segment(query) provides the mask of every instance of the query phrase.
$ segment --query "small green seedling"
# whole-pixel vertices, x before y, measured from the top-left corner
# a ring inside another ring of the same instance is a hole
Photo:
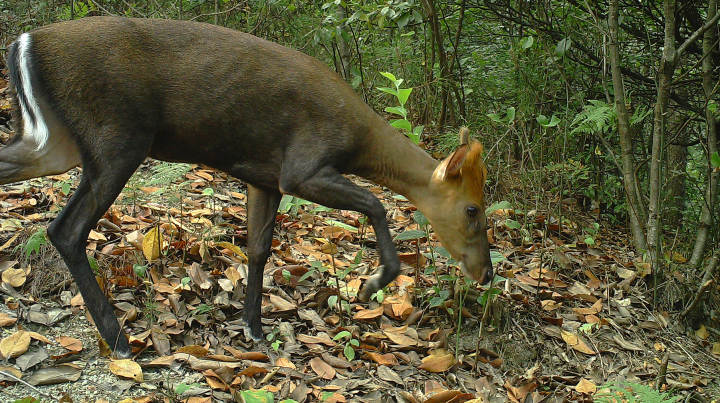
[[[353,338],[351,333],[345,330],[340,332],[332,338],[334,341],[345,340],[344,344],[344,348],[343,352],[348,361],[354,360],[355,356],[355,351],[353,347],[354,345],[355,347],[359,346],[359,341]]]

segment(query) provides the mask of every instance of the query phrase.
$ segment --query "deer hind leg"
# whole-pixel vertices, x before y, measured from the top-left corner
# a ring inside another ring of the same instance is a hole
[[[118,356],[127,357],[131,352],[127,341],[120,327],[112,307],[97,283],[88,261],[86,253],[86,243],[89,232],[114,201],[134,171],[144,159],[150,147],[151,137],[129,136],[127,130],[105,127],[99,130],[89,151],[83,161],[83,172],[79,186],[62,211],[50,225],[47,232],[50,240],[59,252],[70,271],[84,299],[86,305],[101,335]]]
[[[290,193],[332,208],[357,211],[369,217],[375,233],[382,266],[366,283],[360,292],[359,296],[361,300],[367,301],[373,293],[383,288],[400,273],[400,262],[388,228],[385,209],[378,199],[368,191],[359,187],[346,178],[333,168],[329,166],[308,170],[306,162],[300,159],[284,163],[281,175],[280,186],[283,193]]]
[[[245,302],[245,319],[250,332],[251,338],[257,341],[261,340],[263,336],[261,325],[261,312],[262,286],[264,269],[270,250],[276,214],[282,195],[277,191],[267,191],[248,184],[248,201],[247,205],[248,215],[248,240],[247,245],[249,265],[248,272],[248,281]]]
[[[40,145],[34,137],[19,133],[5,146],[0,148],[0,185],[50,175],[59,174],[65,172],[81,163],[80,153],[76,144],[68,129],[49,110],[44,114],[49,130],[48,138]]]

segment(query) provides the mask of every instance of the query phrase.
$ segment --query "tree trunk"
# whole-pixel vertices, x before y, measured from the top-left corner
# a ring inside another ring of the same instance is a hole
[[[699,267],[703,259],[710,231],[713,226],[713,208],[717,195],[718,180],[720,175],[711,168],[710,157],[713,153],[718,151],[717,138],[717,123],[710,108],[705,108],[708,163],[705,194],[699,226],[691,258],[689,263],[694,267]],[[703,88],[707,104],[711,97],[714,85],[713,68],[713,59],[711,55],[716,37],[716,29],[707,29],[703,37],[703,59],[702,66]],[[709,0],[707,16],[708,20],[712,20],[717,12],[717,0]]]
[[[444,47],[442,34],[440,27],[439,20],[434,2],[434,0],[423,0],[423,5],[430,24],[434,45],[437,50],[438,61],[440,66],[440,70],[439,75],[441,91],[441,111],[438,123],[441,127],[446,123],[448,108],[449,95],[448,76],[449,71],[448,67],[447,54]]]
[[[653,274],[657,274],[660,270],[659,263],[660,250],[661,210],[661,171],[664,159],[663,152],[663,146],[665,134],[666,113],[670,92],[670,87],[676,63],[677,55],[675,44],[675,0],[664,0],[665,34],[663,51],[658,71],[657,97],[654,109],[653,133],[649,167],[649,198],[647,228],[647,246],[653,268]]]
[[[634,174],[635,170],[635,162],[633,156],[632,140],[628,113],[625,103],[625,97],[620,62],[618,38],[618,0],[611,0],[609,10],[608,21],[610,32],[610,39],[608,45],[610,64],[614,90],[615,104],[618,121],[618,129],[622,155],[623,181],[628,207],[628,213],[630,220],[630,226],[636,251],[641,252],[647,250],[647,246],[642,219],[645,215],[644,205],[640,202],[637,182]]]

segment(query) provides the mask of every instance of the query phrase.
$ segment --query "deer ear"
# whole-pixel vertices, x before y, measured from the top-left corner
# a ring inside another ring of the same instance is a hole
[[[465,160],[469,147],[463,143],[460,147],[438,165],[433,175],[436,178],[443,181],[459,176],[461,168]]]
[[[462,145],[469,144],[470,130],[466,127],[461,127],[459,134],[460,144]]]

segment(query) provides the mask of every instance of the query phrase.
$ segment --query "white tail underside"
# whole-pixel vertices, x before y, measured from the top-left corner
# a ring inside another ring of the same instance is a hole
[[[30,34],[24,33],[18,39],[18,60],[20,77],[20,81],[25,98],[25,103],[20,102],[20,106],[23,122],[23,140],[30,140],[36,144],[35,150],[38,151],[45,147],[47,143],[49,132],[45,119],[42,113],[33,89],[30,72],[29,57],[30,59],[31,38]],[[30,110],[35,117],[34,121],[32,120]]]

